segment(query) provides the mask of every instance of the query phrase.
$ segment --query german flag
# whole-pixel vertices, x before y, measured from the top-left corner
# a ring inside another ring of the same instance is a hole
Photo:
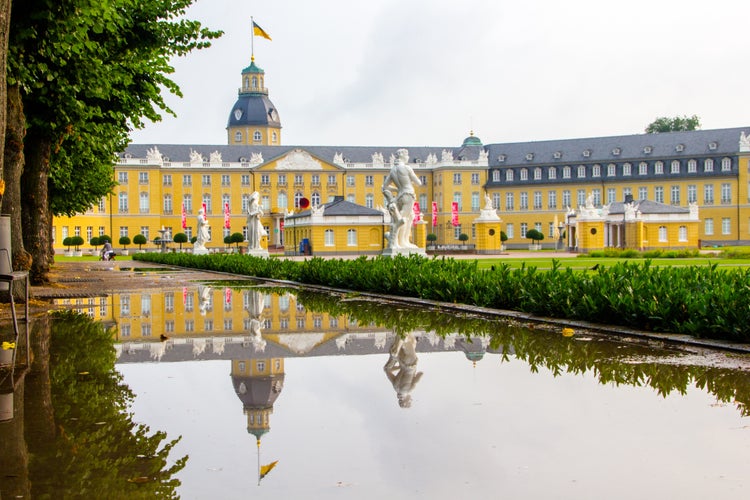
[[[253,34],[264,38],[270,41],[271,37],[256,23],[252,21]]]

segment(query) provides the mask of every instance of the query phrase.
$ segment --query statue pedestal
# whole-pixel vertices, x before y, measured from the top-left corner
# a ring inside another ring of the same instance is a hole
[[[418,248],[388,248],[384,249],[381,255],[385,256],[390,257],[398,255],[402,255],[409,256],[407,255],[417,254],[422,256],[426,256],[425,249],[416,247]]]
[[[206,255],[209,253],[205,246],[199,245],[201,246],[195,245],[194,244],[193,253],[195,255]]]
[[[247,249],[247,255],[249,255],[257,257],[267,258],[269,257],[269,253],[266,249],[260,248],[258,249]]]

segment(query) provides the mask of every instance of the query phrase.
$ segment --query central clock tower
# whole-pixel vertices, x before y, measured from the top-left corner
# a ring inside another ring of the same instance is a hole
[[[268,97],[268,91],[264,84],[265,71],[256,65],[253,57],[250,65],[243,70],[241,76],[241,86],[238,92],[238,98],[231,109],[227,127],[227,139],[229,145],[281,145],[281,124],[277,109]]]

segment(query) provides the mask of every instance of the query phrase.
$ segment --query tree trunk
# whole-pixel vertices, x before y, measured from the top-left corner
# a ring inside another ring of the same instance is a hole
[[[25,165],[21,179],[21,217],[23,232],[23,242],[25,250],[29,252],[33,260],[30,269],[29,276],[33,285],[47,284],[49,280],[50,257],[49,250],[51,242],[51,212],[49,207],[48,190],[48,181],[50,170],[51,140],[39,134],[32,127],[27,134],[25,144]]]
[[[11,0],[0,0],[0,137],[4,137],[6,124],[6,109],[4,105],[6,98],[7,53],[10,27],[11,7]],[[4,142],[0,140],[0,161],[2,161],[4,149]],[[4,195],[0,191],[0,199]]]
[[[14,270],[29,270],[31,263],[31,257],[24,249],[21,215],[21,178],[23,170],[23,143],[25,132],[25,119],[19,85],[15,85],[8,88],[7,99],[7,125],[5,131],[5,151],[2,174],[6,185],[5,193],[2,199],[1,212],[10,215],[11,243],[11,249]]]

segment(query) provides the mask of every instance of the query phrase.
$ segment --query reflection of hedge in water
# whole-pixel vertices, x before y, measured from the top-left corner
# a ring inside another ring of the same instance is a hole
[[[51,400],[57,432],[54,442],[40,443],[40,449],[34,450],[30,474],[33,498],[177,498],[175,490],[180,482],[173,476],[186,465],[187,457],[180,458],[168,467],[170,452],[179,439],[165,443],[166,433],[159,432],[149,435],[149,427],[134,423],[127,406],[134,396],[114,367],[116,357],[111,333],[86,316],[73,313],[56,313],[50,332],[50,372]]]
[[[540,272],[532,266],[512,270],[505,264],[491,271],[479,271],[475,260],[456,260],[448,258],[427,259],[420,256],[361,258],[351,260],[314,258],[299,262],[274,258],[263,258],[230,254],[197,256],[186,254],[152,254],[138,254],[134,258],[169,264],[355,290],[436,300],[527,312],[544,316],[624,325],[642,329],[750,342],[750,269],[717,270],[717,266],[652,267],[648,261],[644,264],[626,262],[600,266],[596,272],[576,272],[553,261],[553,270]]]
[[[403,333],[415,330],[423,330],[443,336],[453,333],[465,338],[484,336],[490,337],[490,350],[501,353],[513,353],[515,357],[528,363],[532,372],[544,367],[556,376],[563,373],[582,374],[592,371],[600,383],[649,387],[665,397],[674,391],[684,394],[691,385],[708,392],[722,402],[735,403],[743,415],[750,415],[750,379],[744,371],[713,367],[660,363],[658,358],[677,357],[681,354],[674,350],[653,348],[641,345],[601,341],[595,336],[589,341],[566,338],[556,333],[515,326],[508,322],[417,309],[360,298],[353,294],[345,296],[323,294],[304,290],[279,288],[273,292],[294,294],[307,311],[325,313],[337,316],[344,315],[363,324],[373,324]]]

